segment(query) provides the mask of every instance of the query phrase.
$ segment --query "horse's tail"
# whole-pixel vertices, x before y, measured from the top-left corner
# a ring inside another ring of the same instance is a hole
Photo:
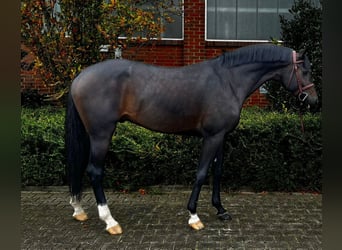
[[[82,180],[87,164],[88,164],[90,148],[89,137],[86,131],[83,123],[80,118],[78,111],[77,112],[76,108],[70,92],[68,98],[68,103],[66,115],[65,124],[66,137],[65,139],[67,167],[67,174],[69,183],[69,187],[71,195],[77,197],[77,199],[80,199],[82,186]]]

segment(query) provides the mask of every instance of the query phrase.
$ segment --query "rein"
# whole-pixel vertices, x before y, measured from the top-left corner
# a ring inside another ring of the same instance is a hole
[[[302,60],[298,60],[297,62],[296,55],[296,51],[293,50],[292,55],[292,60],[293,66],[288,84],[288,88],[289,87],[293,77],[294,77],[295,75],[298,87],[298,88],[299,89],[294,92],[294,96],[295,94],[301,102],[304,102],[308,96],[308,93],[304,91],[307,90],[315,86],[314,85],[313,83],[310,83],[304,86],[303,84],[304,82],[300,75],[298,71],[298,64],[305,62]],[[301,112],[299,112],[299,114],[301,125],[301,129],[302,133],[304,133],[304,129],[303,116]]]

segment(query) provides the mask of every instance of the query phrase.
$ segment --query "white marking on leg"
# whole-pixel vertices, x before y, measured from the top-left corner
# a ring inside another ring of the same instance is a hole
[[[199,222],[200,220],[197,214],[198,213],[192,214],[190,212],[190,218],[188,222],[189,225]]]
[[[80,203],[75,196],[73,198],[72,196],[70,200],[70,204],[74,209],[73,217],[74,216],[78,215],[84,213],[85,213]]]
[[[106,230],[119,224],[118,223],[112,216],[111,213],[107,204],[104,205],[98,205],[98,210],[100,219],[104,221],[106,224]]]

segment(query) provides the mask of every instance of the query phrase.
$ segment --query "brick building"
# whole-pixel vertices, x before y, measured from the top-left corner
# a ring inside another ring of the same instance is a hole
[[[278,38],[280,35],[279,15],[288,15],[288,9],[293,5],[293,0],[242,0],[238,1],[234,0],[221,1],[215,0],[183,0],[184,8],[183,16],[174,16],[175,22],[166,25],[166,31],[162,35],[162,39],[141,47],[139,49],[132,47],[123,51],[121,56],[124,58],[140,61],[157,65],[170,66],[182,66],[195,63],[215,57],[225,52],[244,46],[259,43],[267,43],[270,37]],[[29,53],[28,49],[22,46],[22,55],[21,86],[22,90],[29,89],[36,89],[41,93],[49,93],[50,89],[43,85],[39,78],[32,68],[32,61],[33,55]],[[250,106],[255,105],[262,106],[266,106],[268,102],[261,89],[254,92],[246,102],[245,105]]]

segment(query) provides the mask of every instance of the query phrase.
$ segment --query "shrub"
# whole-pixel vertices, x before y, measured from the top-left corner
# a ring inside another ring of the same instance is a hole
[[[44,106],[50,104],[43,100],[46,99],[46,98],[44,94],[40,94],[38,90],[32,89],[27,89],[29,90],[25,90],[21,91],[21,104],[23,107],[30,108],[36,108]]]
[[[305,131],[304,135],[301,131],[300,119],[297,115],[288,113],[282,114],[274,112],[261,112],[243,112],[240,124],[237,130],[229,135],[227,142],[230,152],[225,163],[225,167],[226,171],[223,178],[224,182],[234,188],[238,188],[242,186],[250,186],[255,190],[282,191],[305,190],[321,190],[321,186],[322,168],[321,163],[322,159],[321,126],[320,116],[308,114],[304,116]]]
[[[64,114],[63,110],[50,108],[31,109],[23,108],[21,116],[22,120],[21,133],[21,177],[22,185],[61,185],[65,184],[64,157],[64,132],[63,128],[64,120]]]
[[[321,179],[322,173],[321,119],[319,114],[307,114],[303,116],[305,127],[305,133],[301,133],[299,116],[288,113],[283,114],[255,109],[247,109],[242,112],[241,120],[237,129],[227,136],[225,147],[225,156],[222,186],[226,189],[238,189],[246,185],[257,191],[265,190],[270,191],[320,191],[322,187]],[[194,182],[201,145],[201,138],[156,133],[129,123],[122,123],[117,126],[106,162],[106,176],[104,180],[105,187],[117,190],[133,190],[145,186],[162,184],[167,185],[177,184],[190,185]],[[22,140],[21,144],[22,180],[22,185],[65,185],[64,156],[64,110],[56,110],[48,108],[34,110],[24,108],[22,112]],[[208,184],[212,178],[208,178]]]

